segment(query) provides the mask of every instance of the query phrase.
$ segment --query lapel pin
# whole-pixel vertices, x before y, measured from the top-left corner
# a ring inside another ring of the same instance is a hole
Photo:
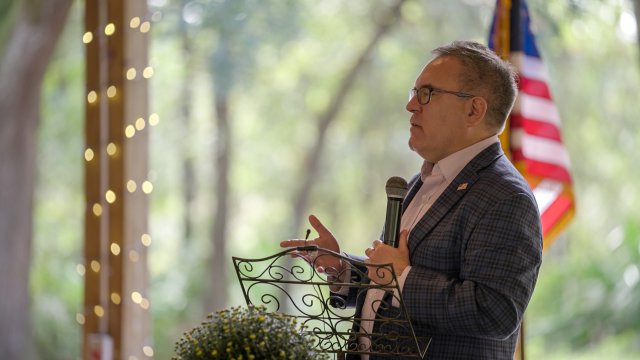
[[[460,184],[457,189],[458,191],[462,190],[466,190],[468,185],[468,183],[462,183],[464,184]]]

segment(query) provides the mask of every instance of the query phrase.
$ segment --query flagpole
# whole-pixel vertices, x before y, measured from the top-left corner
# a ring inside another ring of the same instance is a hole
[[[520,27],[520,0],[497,0],[493,36],[494,50],[503,60],[507,60],[512,62],[516,59],[511,59],[511,48],[522,49],[522,35]],[[508,116],[504,129],[499,136],[502,148],[507,157],[513,161],[511,149],[511,136],[510,129],[511,121]],[[525,360],[524,337],[524,318],[520,325],[520,330],[516,346],[516,350],[514,356],[514,360]]]
[[[510,55],[510,12],[512,4],[511,0],[498,0],[497,4],[495,24],[494,35],[495,38],[493,39],[495,46],[494,51],[504,60],[508,60]],[[511,160],[510,139],[510,121],[508,117],[503,130],[499,137],[502,148],[507,157]]]
[[[512,63],[518,59],[511,59],[513,50],[518,49],[519,51],[523,51],[523,45],[522,22],[520,16],[520,0],[508,0],[509,11],[505,13],[509,14],[508,25],[503,27],[508,34],[509,38],[505,43],[504,56],[502,53],[503,59],[511,60]],[[524,335],[524,316],[520,325],[520,332],[516,346],[516,352],[514,355],[514,359],[525,360]],[[511,155],[511,138],[509,133],[508,138],[509,142],[505,145],[509,148],[509,155]],[[510,119],[507,119],[507,123],[506,128],[509,129],[510,123]]]

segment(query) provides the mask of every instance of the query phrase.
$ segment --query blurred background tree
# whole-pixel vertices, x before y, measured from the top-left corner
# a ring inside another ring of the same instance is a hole
[[[63,29],[72,0],[57,0],[45,2],[34,1],[4,0],[0,5],[0,132],[0,248],[0,288],[3,292],[0,308],[0,358],[12,359],[32,356],[30,317],[29,274],[32,259],[33,207],[36,173],[37,138],[41,112],[41,85],[59,37]]]
[[[424,0],[324,1],[209,1],[149,0],[152,26],[152,111],[159,114],[162,122],[152,129],[150,180],[155,184],[151,202],[151,300],[156,358],[169,358],[180,335],[218,307],[244,304],[229,257],[261,257],[277,251],[280,239],[304,236],[306,213],[316,213],[342,241],[346,251],[359,253],[380,233],[385,209],[384,183],[390,175],[409,177],[419,169],[420,159],[407,148],[408,128],[407,93],[432,48],[459,38],[486,43],[494,0],[428,1]],[[546,251],[537,289],[527,313],[526,352],[529,358],[561,359],[636,358],[640,355],[640,183],[640,161],[634,154],[640,146],[637,97],[640,87],[635,0],[528,0],[542,56],[550,72],[550,86],[561,115],[564,140],[572,158],[578,213],[567,232]],[[82,279],[75,266],[82,263],[83,75],[83,2],[76,1],[42,85],[42,120],[37,131],[37,179],[34,203],[34,243],[30,279],[32,320],[38,358],[66,359],[79,357],[80,328],[75,315],[82,311]],[[297,203],[305,175],[311,178],[307,201]],[[362,63],[346,92],[339,91],[360,58]],[[337,100],[343,102],[324,129],[322,120]],[[308,170],[310,154],[318,150],[317,170]],[[371,41],[385,24],[390,25],[381,38]],[[3,113],[3,140],[8,121]],[[0,30],[5,28],[6,17],[0,19]]]

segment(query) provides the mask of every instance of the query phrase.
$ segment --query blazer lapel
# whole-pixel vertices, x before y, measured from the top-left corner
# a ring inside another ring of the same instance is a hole
[[[414,253],[414,251],[440,221],[452,208],[469,190],[478,178],[478,172],[489,165],[499,157],[504,155],[499,143],[495,143],[484,150],[469,162],[449,185],[418,223],[414,227],[410,233],[408,241],[410,255]],[[415,195],[414,188],[419,187],[417,182],[412,188],[410,194],[413,192],[411,198],[407,197],[406,206],[410,202]],[[418,179],[419,185],[423,183]]]

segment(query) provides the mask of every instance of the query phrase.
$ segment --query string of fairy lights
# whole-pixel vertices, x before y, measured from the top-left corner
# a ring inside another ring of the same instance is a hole
[[[118,244],[113,242],[108,246],[112,256],[125,256],[133,263],[137,263],[141,258],[140,249],[151,247],[152,239],[148,233],[142,233],[130,249],[124,249]],[[151,113],[147,119],[140,117],[133,119],[123,128],[125,139],[132,140],[140,133],[149,127],[157,126],[161,118],[155,113]],[[114,305],[119,305],[128,300],[137,305],[144,311],[150,310],[150,302],[141,291],[133,290],[130,294],[122,295],[115,291],[110,292],[109,299]],[[87,30],[82,37],[82,41],[87,47],[97,40],[99,36],[109,37],[119,31],[114,23],[109,23],[105,26],[93,32]],[[138,67],[130,67],[124,71],[125,81],[150,80],[154,74],[154,69],[150,66]],[[88,91],[86,98],[87,106],[96,106],[100,101],[99,97],[103,94],[110,100],[118,95],[119,89],[113,85],[109,85],[105,89]],[[126,191],[132,194],[139,191],[148,196],[153,192],[153,184],[147,179],[142,180],[128,179],[126,183]],[[87,259],[85,264],[77,264],[76,270],[79,275],[85,277],[87,270],[98,274],[103,268],[99,260],[93,259]],[[125,31],[138,31],[143,34],[147,34],[151,29],[151,23],[136,16],[130,19],[129,26]],[[95,160],[97,149],[87,147],[84,151],[84,160],[88,164]],[[119,196],[114,190],[108,189],[104,194],[104,200],[109,204],[115,203]],[[94,217],[102,217],[104,210],[101,202],[94,202],[91,206],[91,211]],[[109,157],[115,156],[120,150],[117,144],[109,142],[104,150]],[[105,308],[101,305],[97,304],[93,306],[93,315],[101,318],[105,316]],[[92,314],[76,313],[76,320],[79,325],[84,326],[86,321],[86,317]],[[153,347],[143,344],[142,351],[145,356],[150,357],[154,355]],[[131,355],[127,360],[137,360],[137,357]]]

